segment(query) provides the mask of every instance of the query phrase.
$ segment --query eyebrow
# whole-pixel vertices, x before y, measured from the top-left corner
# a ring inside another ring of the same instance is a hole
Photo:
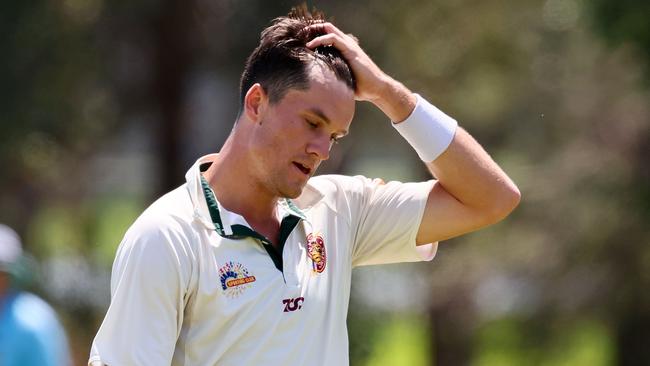
[[[315,107],[307,109],[309,110],[307,111],[315,115],[321,119],[327,124],[330,125],[331,123],[330,119],[329,119],[321,109],[316,107]],[[344,136],[348,134],[348,130],[340,130],[341,135]]]

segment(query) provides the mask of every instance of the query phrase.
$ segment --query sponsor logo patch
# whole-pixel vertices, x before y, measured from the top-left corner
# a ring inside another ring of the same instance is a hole
[[[323,237],[321,233],[310,233],[307,237],[307,249],[308,255],[312,262],[312,269],[314,273],[321,273],[325,270],[326,264],[327,259],[325,246]]]
[[[250,288],[252,283],[256,281],[255,276],[252,276],[246,268],[240,263],[231,261],[226,263],[221,267],[219,268],[220,280],[225,295],[232,298],[239,296],[248,288]]]
[[[304,297],[299,297],[297,298],[291,298],[285,299],[281,302],[284,304],[284,312],[291,312],[302,309],[302,304],[305,300]]]

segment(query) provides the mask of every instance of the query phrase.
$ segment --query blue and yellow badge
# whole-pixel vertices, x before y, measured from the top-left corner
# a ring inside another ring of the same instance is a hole
[[[250,274],[248,270],[240,263],[231,261],[219,268],[219,272],[222,289],[226,296],[233,298],[242,294],[246,289],[251,287],[251,283],[255,282],[256,278]]]

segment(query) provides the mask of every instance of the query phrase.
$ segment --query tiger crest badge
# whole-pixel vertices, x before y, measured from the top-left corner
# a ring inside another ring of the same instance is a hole
[[[310,233],[307,237],[307,250],[309,258],[312,260],[312,269],[314,273],[321,273],[325,270],[326,264],[327,259],[325,246],[323,237],[321,233],[315,233],[317,234]]]

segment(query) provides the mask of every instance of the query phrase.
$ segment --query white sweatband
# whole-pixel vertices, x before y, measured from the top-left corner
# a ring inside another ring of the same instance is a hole
[[[397,130],[409,143],[416,151],[422,161],[427,162],[434,161],[438,156],[444,152],[451,143],[455,134],[457,127],[457,121],[448,116],[423,98],[418,94],[414,94],[417,99],[417,103],[411,114],[402,122],[393,125]]]

